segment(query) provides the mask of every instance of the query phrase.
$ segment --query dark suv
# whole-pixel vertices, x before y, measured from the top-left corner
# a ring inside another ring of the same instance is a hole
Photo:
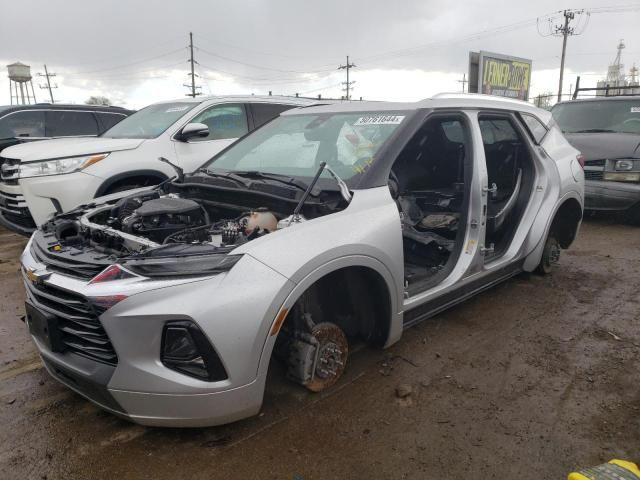
[[[28,141],[39,140],[57,137],[84,136],[97,136],[134,112],[120,107],[81,105],[47,104],[35,104],[33,105],[22,105],[0,106],[0,152],[7,147]]]
[[[575,100],[558,103],[552,109],[553,117],[569,142],[585,156],[585,209],[616,212],[628,223],[640,224],[640,96],[617,96]]]

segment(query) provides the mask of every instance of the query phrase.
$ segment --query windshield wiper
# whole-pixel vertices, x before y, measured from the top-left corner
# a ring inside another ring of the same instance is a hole
[[[618,133],[614,131],[615,130],[596,128],[592,128],[594,129],[587,129],[570,132],[568,133]]]
[[[259,171],[233,171],[235,175],[252,178],[259,178],[272,180],[288,185],[294,186],[298,188],[303,191],[307,189],[307,184],[289,176],[285,175],[266,173]]]
[[[231,180],[245,187],[249,187],[252,182],[248,181],[241,177],[230,172],[228,173],[219,173],[213,172],[205,168],[200,168],[197,172],[203,173],[209,176]]]

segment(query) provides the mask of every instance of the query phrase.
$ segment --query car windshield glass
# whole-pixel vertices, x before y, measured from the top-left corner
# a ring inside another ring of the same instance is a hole
[[[309,179],[313,177],[321,162],[325,162],[345,181],[365,172],[376,160],[376,154],[384,143],[407,117],[407,112],[330,113],[281,116],[251,134],[205,164],[204,168],[214,173],[222,170],[240,172],[254,171],[298,177]],[[328,176],[329,172],[325,171],[322,176]]]
[[[640,99],[618,100],[610,100],[578,101],[559,104],[552,109],[552,115],[564,133],[575,133],[582,132],[587,133],[608,132],[631,133],[640,133]]]
[[[194,102],[175,102],[151,105],[124,119],[100,136],[107,138],[124,138],[145,139],[156,138],[169,128],[172,124],[198,104]]]

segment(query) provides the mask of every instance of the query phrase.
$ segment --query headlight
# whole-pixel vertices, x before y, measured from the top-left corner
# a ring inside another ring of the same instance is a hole
[[[620,171],[629,171],[633,169],[634,164],[633,160],[628,160],[625,159],[621,160],[617,160],[615,163],[615,170]]]
[[[206,276],[228,271],[240,260],[241,255],[213,254],[209,255],[198,255],[167,257],[145,258],[127,260],[122,263],[127,269],[136,274],[148,277],[187,276]]]
[[[106,158],[110,153],[103,153],[94,155],[56,159],[35,162],[21,163],[19,171],[19,178],[27,178],[31,177],[55,175],[69,173],[86,168]]]

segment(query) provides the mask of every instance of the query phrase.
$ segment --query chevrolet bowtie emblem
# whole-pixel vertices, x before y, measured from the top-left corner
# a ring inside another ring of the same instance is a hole
[[[35,284],[41,283],[44,279],[48,278],[51,274],[49,273],[41,273],[33,269],[30,268],[25,270],[26,275],[29,281]]]

